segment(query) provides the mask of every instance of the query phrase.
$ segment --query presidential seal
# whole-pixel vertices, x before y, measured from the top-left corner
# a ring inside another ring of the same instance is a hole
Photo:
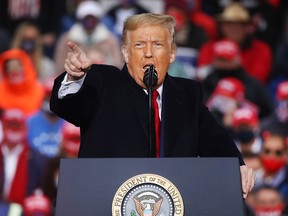
[[[153,174],[142,174],[133,177],[129,179],[121,185],[115,194],[112,204],[112,216],[184,216],[184,204],[180,193],[174,184],[165,178],[161,176]]]

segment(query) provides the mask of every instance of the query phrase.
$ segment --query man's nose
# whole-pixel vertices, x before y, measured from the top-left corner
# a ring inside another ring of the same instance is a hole
[[[152,58],[153,57],[153,53],[152,46],[151,44],[147,44],[144,50],[145,57],[148,58]]]

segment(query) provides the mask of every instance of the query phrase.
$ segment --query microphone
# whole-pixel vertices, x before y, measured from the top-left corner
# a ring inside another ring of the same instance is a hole
[[[152,64],[147,66],[149,67],[145,70],[144,74],[143,81],[146,86],[151,88],[155,86],[157,84],[158,80],[158,75],[156,69],[155,71],[155,66]]]
[[[158,80],[158,75],[154,65],[152,64],[144,66],[146,69],[144,73],[143,80],[143,81],[147,88],[148,94],[148,123],[149,143],[149,147],[150,157],[155,157],[156,155],[156,150],[155,135],[154,118],[152,104],[152,87],[153,87],[157,84]]]

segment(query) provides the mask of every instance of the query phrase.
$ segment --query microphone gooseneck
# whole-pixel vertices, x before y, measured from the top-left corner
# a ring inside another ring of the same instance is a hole
[[[150,157],[156,157],[156,151],[155,134],[154,117],[153,113],[154,113],[152,106],[152,88],[157,85],[158,79],[158,75],[156,69],[155,71],[155,66],[151,64],[146,67],[147,68],[144,73],[143,81],[147,88],[148,94],[148,125],[149,143],[149,147],[150,147],[149,151]]]

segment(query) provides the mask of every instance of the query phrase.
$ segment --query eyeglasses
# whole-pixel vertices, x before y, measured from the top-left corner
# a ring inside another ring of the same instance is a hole
[[[284,155],[284,150],[273,150],[265,148],[263,152],[264,152],[264,154],[268,155],[273,153],[274,154],[278,157],[280,157]]]

